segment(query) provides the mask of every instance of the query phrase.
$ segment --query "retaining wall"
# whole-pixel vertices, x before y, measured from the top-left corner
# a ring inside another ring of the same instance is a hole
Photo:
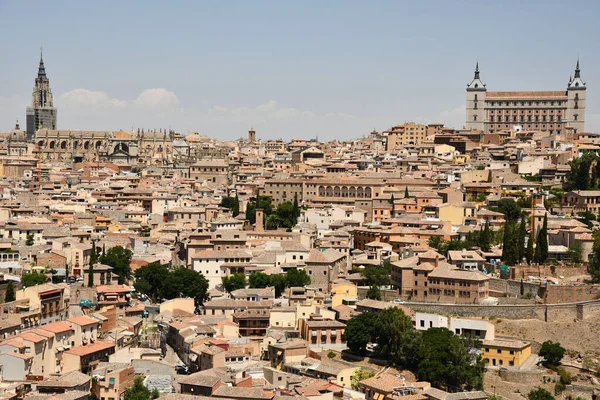
[[[408,302],[403,305],[411,310],[446,315],[453,315],[477,317],[491,319],[495,318],[518,319],[537,319],[548,322],[580,319],[584,319],[588,317],[590,313],[600,310],[600,300],[593,301],[561,304],[514,305],[481,305],[422,303],[416,303]]]

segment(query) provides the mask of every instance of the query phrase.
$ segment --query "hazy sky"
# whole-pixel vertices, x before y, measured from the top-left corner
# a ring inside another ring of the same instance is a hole
[[[564,90],[579,55],[583,78],[588,86],[586,130],[600,131],[600,30],[598,1],[330,1],[65,1],[0,1],[0,50],[0,131],[12,129],[17,118],[24,127],[25,109],[30,102],[41,46],[58,113],[58,128],[108,130],[170,127],[181,132],[195,131],[225,140],[244,136],[252,125],[261,139],[317,136],[321,139],[350,139],[406,121],[441,122],[457,127],[464,125],[465,85],[472,79],[475,62],[479,60],[482,78],[490,90]]]

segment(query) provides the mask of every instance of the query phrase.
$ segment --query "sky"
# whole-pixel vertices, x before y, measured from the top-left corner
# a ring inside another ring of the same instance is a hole
[[[0,1],[0,50],[0,131],[11,130],[18,119],[24,129],[25,109],[30,103],[41,47],[58,114],[58,129],[89,130],[173,129],[184,134],[193,131],[223,140],[232,140],[246,135],[252,126],[260,139],[318,138],[322,140],[351,140],[410,120],[423,123],[442,122],[451,127],[463,127],[465,119],[465,88],[473,76],[474,64],[479,61],[481,76],[490,91],[565,89],[578,57],[587,89],[586,131],[600,131],[600,33],[600,1],[472,1],[466,0],[424,1],[226,1],[60,1]]]

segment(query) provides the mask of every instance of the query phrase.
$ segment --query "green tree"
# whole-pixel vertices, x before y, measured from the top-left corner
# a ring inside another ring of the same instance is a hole
[[[88,280],[88,287],[93,287],[94,285],[94,263],[95,265],[97,259],[95,241],[92,241],[92,245],[90,255],[89,261]]]
[[[262,272],[254,272],[250,274],[249,279],[249,287],[252,288],[265,288],[270,286],[270,276]]]
[[[245,219],[251,224],[255,224],[256,220],[256,207],[254,203],[255,202],[248,201],[246,206],[245,215]]]
[[[592,252],[589,256],[588,272],[591,276],[592,283],[600,283],[600,231],[594,231],[593,236],[594,240],[592,248]]]
[[[9,280],[8,282],[4,300],[4,302],[12,302],[16,300],[16,296],[13,281]]]
[[[428,241],[429,248],[430,247],[431,247],[439,251],[441,251],[440,250],[444,244],[444,241],[441,236],[431,236]]]
[[[374,300],[381,300],[381,291],[379,287],[375,285],[373,285],[369,287],[369,288],[366,295],[366,298]]]
[[[490,231],[489,221],[486,220],[485,224],[482,230],[480,230],[477,241],[480,248],[484,251],[490,251],[491,249],[492,235],[491,229]]]
[[[286,280],[286,276],[283,274],[272,274],[274,275],[270,275],[270,286],[273,286],[275,289],[275,293],[276,299],[280,297],[287,286]]]
[[[48,279],[46,275],[42,273],[34,272],[30,272],[32,273],[24,273],[21,278],[21,285],[25,288],[42,284],[46,283]]]
[[[113,267],[113,271],[119,278],[119,283],[122,284],[126,282],[131,276],[130,263],[133,255],[132,251],[121,246],[110,247],[107,252],[100,257],[100,263]]]
[[[376,375],[376,371],[368,371],[361,368],[358,368],[351,377],[351,386],[353,390],[358,391],[360,390],[360,385],[358,384],[362,381],[372,377]]]
[[[222,283],[225,290],[229,293],[236,290],[246,288],[246,279],[244,273],[235,273],[228,276],[222,278]]]
[[[597,220],[597,216],[593,213],[589,211],[585,211],[583,212],[578,212],[577,214],[580,218],[583,223],[585,223],[588,228],[589,229],[593,229],[594,224],[592,222]]]
[[[531,228],[530,231],[528,240],[527,245],[527,247],[525,255],[528,263],[531,264],[535,257],[534,240],[535,242],[533,228]]]
[[[135,287],[137,291],[146,295],[153,300],[156,301],[166,296],[170,296],[175,293],[175,289],[171,288],[168,269],[156,261],[140,268],[135,271]]]
[[[34,244],[34,235],[32,233],[28,233],[26,237],[26,246],[33,246]]]
[[[571,260],[575,263],[582,263],[583,261],[583,246],[581,242],[577,241],[572,243],[571,243],[569,247],[569,252],[571,256]]]
[[[547,215],[544,215],[543,226],[539,231],[537,237],[535,253],[535,261],[540,264],[542,264],[547,260],[548,256],[548,247],[547,224]]]
[[[345,335],[348,348],[353,352],[358,354],[364,352],[368,343],[375,341],[375,333],[377,329],[377,315],[373,313],[362,313],[349,320],[346,326],[344,335]]]
[[[484,367],[480,355],[470,352],[463,339],[445,328],[431,328],[423,332],[422,359],[418,366],[418,376],[420,380],[428,381],[437,386],[446,389],[481,390],[483,386],[483,377]]]
[[[548,391],[542,388],[537,388],[529,392],[528,397],[527,395],[528,400],[555,400],[555,397]]]
[[[276,215],[280,221],[280,225],[288,229],[293,227],[297,224],[297,220],[298,216],[296,214],[296,210],[294,210],[294,205],[290,201],[286,201],[279,204],[272,215]]]
[[[237,193],[236,194],[232,207],[232,214],[234,218],[240,214],[240,208],[239,197]]]
[[[509,265],[513,265],[517,264],[518,260],[518,251],[517,246],[514,235],[515,231],[514,222],[512,221],[507,221],[504,227],[504,233],[502,255],[502,260],[505,264]]]
[[[585,153],[580,157],[573,159],[570,163],[571,170],[567,173],[565,186],[570,190],[587,190],[597,183],[592,182],[590,171],[593,164],[598,162],[595,154],[591,153]]]
[[[497,206],[493,207],[490,207],[490,209],[503,213],[506,221],[516,221],[520,218],[521,214],[521,207],[511,198],[504,198],[498,201]]]
[[[124,400],[151,400],[157,397],[153,397],[158,393],[154,393],[147,388],[143,383],[143,377],[139,376],[134,378],[134,384],[126,390],[124,396]]]
[[[407,186],[405,186],[405,189],[404,198],[409,198],[410,196],[409,191]]]
[[[293,214],[296,220],[301,216],[301,214],[298,201],[298,196],[296,192],[294,196],[293,209]]]
[[[521,219],[517,233],[516,242],[518,257],[518,261],[521,262],[525,258],[526,260],[526,255],[527,249],[525,244],[527,235],[527,222],[526,217],[522,214]]]
[[[416,367],[420,361],[421,349],[421,334],[413,328],[412,321],[402,310],[396,307],[390,307],[380,311],[377,315],[376,331],[378,347],[378,351],[381,355],[390,359],[399,367],[411,369]]]
[[[286,274],[286,283],[287,287],[303,287],[310,284],[311,281],[309,276],[305,270],[299,270],[295,268],[291,268],[293,269],[288,270]]]
[[[539,356],[544,358],[543,365],[547,367],[555,367],[559,365],[565,353],[565,349],[559,343],[550,341],[543,342],[539,352]]]
[[[360,270],[360,272],[364,279],[366,286],[385,286],[390,284],[390,265],[389,260],[385,260],[381,265],[366,265],[365,268]]]
[[[282,222],[279,217],[275,214],[272,214],[267,217],[266,221],[266,225],[267,229],[275,229],[279,228],[282,224]]]
[[[220,205],[222,207],[233,210],[235,201],[234,197],[226,196],[222,198]]]
[[[196,306],[202,304],[206,298],[206,296],[209,286],[207,279],[200,273],[191,269],[189,269],[181,265],[180,267],[176,268],[169,273],[169,278],[175,288],[176,295],[172,297],[166,297],[168,299],[181,296],[192,298],[194,298]]]

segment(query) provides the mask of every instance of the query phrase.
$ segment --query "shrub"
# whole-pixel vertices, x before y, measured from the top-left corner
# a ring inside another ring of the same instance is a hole
[[[332,351],[329,351],[327,355],[328,358],[331,359],[335,358],[336,357],[336,353]]]

